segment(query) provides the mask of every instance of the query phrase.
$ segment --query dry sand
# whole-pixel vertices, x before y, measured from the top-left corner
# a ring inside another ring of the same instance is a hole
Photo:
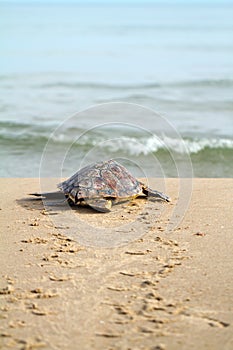
[[[166,228],[176,204],[178,180],[167,180],[167,193],[174,199],[168,204],[151,203],[146,210],[141,208],[145,203],[141,200],[136,200],[109,214],[94,213],[91,209],[80,208],[77,212],[70,210],[52,209],[50,216],[41,201],[28,200],[27,193],[39,191],[39,179],[1,179],[1,201],[0,205],[1,225],[0,259],[1,273],[0,296],[0,344],[2,349],[64,349],[75,350],[96,349],[121,350],[154,349],[233,349],[233,192],[233,179],[195,179],[193,183],[193,192],[189,208],[183,220],[176,229],[167,232]],[[99,231],[104,231],[106,226],[110,231],[110,237],[114,232],[113,247],[108,248],[84,245],[85,236],[80,235],[83,227],[87,227],[87,222],[93,229],[93,237],[101,240]],[[54,219],[58,215],[72,217],[79,215],[80,227],[77,227],[77,240],[74,232],[69,236],[68,226],[57,228]],[[118,224],[128,222],[137,223],[132,228],[132,235],[127,236],[128,244],[116,246],[118,236],[124,237],[124,232]],[[161,215],[155,215],[162,208]],[[138,214],[140,219],[135,221]]]

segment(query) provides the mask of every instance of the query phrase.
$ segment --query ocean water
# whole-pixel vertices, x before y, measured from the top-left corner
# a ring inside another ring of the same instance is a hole
[[[115,2],[87,4],[83,2],[34,2],[0,3],[0,145],[1,177],[69,176],[83,164],[102,159],[114,158],[119,159],[138,176],[233,177],[233,2],[215,1],[173,1],[164,2]]]

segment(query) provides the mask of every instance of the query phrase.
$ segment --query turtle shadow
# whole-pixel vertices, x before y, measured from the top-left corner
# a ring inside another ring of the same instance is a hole
[[[44,209],[43,203],[41,199],[40,198],[36,198],[24,197],[25,198],[16,199],[16,203],[22,207],[28,210],[36,210],[40,211]]]
[[[36,211],[45,213],[46,212],[51,215],[56,215],[60,213],[61,212],[71,210],[75,212],[79,212],[83,214],[102,214],[91,207],[89,206],[74,205],[70,205],[67,201],[68,200],[63,200],[59,202],[54,201],[50,201],[46,203],[46,201],[40,198],[34,197],[25,197],[16,200],[17,204],[26,209],[32,211]]]
[[[98,211],[90,206],[86,205],[72,205],[65,199],[58,201],[47,201],[41,198],[35,197],[25,197],[15,200],[19,205],[24,208],[31,211],[36,211],[45,213],[46,212],[51,215],[56,215],[62,212],[70,210],[81,214],[96,215],[105,215],[109,212],[104,212]],[[136,199],[129,201],[125,201],[113,204],[112,208],[110,212],[115,212],[120,211],[127,206],[129,208],[133,206],[143,207],[143,203],[145,203],[145,199],[149,200],[148,197],[140,196]],[[150,198],[150,202],[156,202],[158,203],[163,201],[156,199],[151,200]]]

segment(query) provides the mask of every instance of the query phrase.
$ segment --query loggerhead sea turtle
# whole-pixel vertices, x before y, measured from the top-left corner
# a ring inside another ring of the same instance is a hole
[[[168,202],[170,201],[169,197],[162,193],[155,190],[151,189],[131,175],[127,169],[114,160],[110,159],[110,160],[105,161],[86,166],[77,172],[67,180],[58,184],[57,186],[66,197],[70,204],[77,205],[81,203],[88,205],[100,212],[109,212],[113,204],[114,204],[132,199],[142,195],[151,196]],[[37,194],[35,193],[31,195],[50,197],[51,193],[47,193]]]

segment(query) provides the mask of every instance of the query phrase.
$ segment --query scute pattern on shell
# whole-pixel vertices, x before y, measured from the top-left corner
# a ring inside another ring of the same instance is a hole
[[[67,180],[59,184],[58,187],[67,195],[74,199],[75,202],[82,199],[101,198],[114,198],[121,199],[133,197],[142,192],[142,188],[140,182],[129,173],[127,169],[114,160],[109,160],[84,167]]]

